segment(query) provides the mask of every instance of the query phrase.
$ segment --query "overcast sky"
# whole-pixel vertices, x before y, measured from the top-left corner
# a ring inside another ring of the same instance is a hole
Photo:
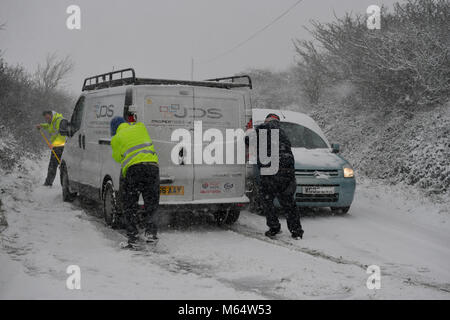
[[[249,68],[269,68],[273,70],[282,70],[294,62],[293,38],[307,38],[308,34],[302,26],[309,26],[309,20],[332,21],[334,12],[339,16],[349,11],[363,13],[370,4],[392,6],[393,0],[305,0],[282,19],[254,39],[238,49],[212,62],[206,62],[235,46],[271,21],[298,0],[94,0],[33,0],[0,0],[0,22],[6,23],[6,29],[0,32],[0,48],[6,61],[11,64],[21,64],[30,71],[34,71],[38,63],[44,61],[46,54],[56,52],[61,56],[69,54],[75,63],[75,70],[67,80],[66,87],[75,93],[79,93],[84,77],[130,66],[135,68],[139,77],[190,79],[191,57],[195,60],[194,79],[199,80],[211,77],[231,75]],[[66,9],[71,3],[81,7],[81,30],[68,30],[66,26],[67,16]]]

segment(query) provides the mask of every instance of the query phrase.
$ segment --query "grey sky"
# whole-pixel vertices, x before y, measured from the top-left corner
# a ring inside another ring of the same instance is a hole
[[[29,70],[34,71],[38,63],[43,61],[47,53],[56,52],[61,56],[70,54],[75,63],[75,70],[67,81],[67,87],[73,92],[79,92],[84,77],[128,66],[135,67],[138,76],[149,77],[190,79],[191,56],[195,61],[195,79],[230,75],[248,68],[261,67],[277,70],[283,69],[293,62],[294,53],[291,40],[295,38],[306,38],[309,34],[302,28],[309,25],[309,20],[329,21],[333,19],[333,11],[339,16],[348,11],[363,13],[370,4],[391,6],[394,0],[305,0],[280,21],[241,48],[211,63],[202,63],[231,48],[268,23],[297,0],[120,0],[70,0],[0,0],[0,22],[7,22],[6,30],[0,32],[0,48],[9,64],[21,64]],[[67,30],[66,25],[66,8],[73,3],[81,7],[82,30]]]

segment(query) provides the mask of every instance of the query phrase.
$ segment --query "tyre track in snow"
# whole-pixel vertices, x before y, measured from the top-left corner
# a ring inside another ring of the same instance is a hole
[[[213,269],[207,264],[202,264],[192,260],[190,261],[176,257],[160,242],[155,246],[145,245],[144,250],[130,251],[133,257],[139,259],[145,259],[149,262],[167,270],[173,273],[191,273],[199,277],[204,278],[212,279],[224,285],[241,292],[257,294],[266,299],[273,299],[278,300],[289,299],[289,297],[263,290],[271,290],[268,286],[261,285],[256,290],[253,284],[235,281],[221,277],[217,277]],[[126,239],[126,231],[119,229],[113,229],[107,226],[102,218],[98,216],[96,208],[87,206],[84,204],[80,205],[88,215],[89,221],[94,222],[97,226],[99,231],[103,233],[108,239],[113,239],[118,243],[122,240]],[[81,207],[74,205],[75,210]]]
[[[121,231],[110,229],[95,209],[77,201],[73,204],[60,202],[59,190],[43,188],[35,183],[23,185],[21,181],[17,184],[19,192],[10,194],[7,207],[11,220],[11,229],[0,237],[1,249],[13,260],[21,265],[28,276],[39,281],[43,278],[49,279],[43,284],[50,287],[57,283],[65,283],[65,277],[62,266],[69,264],[81,254],[84,246],[90,244],[84,239],[76,236],[72,229],[88,228],[87,233],[94,240],[93,247],[106,252],[98,251],[98,258],[94,258],[92,248],[86,247],[93,259],[80,261],[84,266],[84,275],[95,281],[101,291],[106,277],[114,281],[112,272],[123,268],[124,256],[129,256],[129,270],[136,269],[136,265],[147,266],[153,265],[168,272],[181,279],[185,276],[190,280],[194,275],[200,283],[199,288],[190,281],[191,290],[202,290],[203,278],[208,284],[216,282],[219,292],[236,292],[236,297],[251,297],[259,299],[291,299],[299,297],[292,294],[292,284],[287,280],[278,281],[280,272],[274,276],[266,271],[269,267],[264,259],[258,260],[262,265],[263,272],[250,277],[251,272],[245,272],[244,276],[231,274],[220,267],[201,257],[188,258],[173,247],[173,238],[182,235],[186,241],[202,245],[198,240],[203,240],[203,236],[198,234],[198,230],[183,230],[179,232],[170,229],[162,230],[167,236],[163,239],[172,243],[168,251],[164,244],[156,248],[152,248],[146,252],[128,252],[113,246],[126,239]],[[318,287],[315,282],[309,284],[306,297],[349,298],[354,292],[350,289],[341,291],[338,285],[330,284],[331,294],[326,293],[320,281]],[[200,228],[214,237],[216,234],[223,237],[232,244],[238,245],[242,239],[217,227],[210,218],[205,229],[202,225]],[[98,271],[106,266],[103,262],[94,261],[105,258],[110,261],[114,250],[120,262],[118,268],[111,266],[106,274],[100,275]],[[231,272],[248,267],[244,264],[238,264]],[[20,288],[6,282],[22,295]],[[218,259],[226,259],[222,252],[218,254]],[[60,233],[59,226],[70,233]],[[72,241],[77,243],[76,248],[70,245]],[[116,291],[107,295],[116,296]]]
[[[241,235],[255,239],[278,246],[289,249],[295,252],[300,252],[318,258],[333,262],[337,264],[358,266],[358,267],[365,271],[369,265],[353,260],[346,259],[341,256],[337,257],[328,254],[319,250],[297,246],[293,243],[284,239],[270,239],[260,232],[242,225],[238,224],[227,229]],[[398,272],[389,272],[383,271],[382,276],[391,276],[395,278],[400,279],[403,283],[415,286],[419,286],[428,288],[448,293],[450,293],[450,283],[445,283],[443,284],[420,280],[421,279],[414,279],[415,275],[411,275],[407,276],[403,275]],[[387,268],[383,268],[384,271]]]
[[[215,227],[219,230],[224,229],[240,235],[267,243],[276,246],[285,248],[298,253],[304,254],[340,265],[356,266],[365,272],[369,265],[355,260],[347,259],[341,256],[337,257],[316,249],[305,247],[295,245],[303,240],[293,242],[282,238],[274,239],[267,238],[261,231],[239,224],[239,220],[235,225],[227,227],[228,226]],[[226,285],[229,285],[235,289],[241,291],[256,292],[253,290],[246,290],[245,285],[221,278],[217,278],[214,273],[203,265],[179,259],[167,252],[157,252],[157,253],[166,255],[167,261],[160,261],[152,258],[152,262],[162,267],[178,266],[178,270],[187,271],[202,277],[212,278]],[[443,292],[450,293],[450,284],[446,283],[442,284],[419,279],[416,275],[406,275],[399,272],[386,271],[387,267],[382,267],[382,276],[390,276],[399,280],[406,284],[413,286],[424,287]],[[111,231],[112,229],[105,225],[103,219],[99,217],[94,208],[90,208],[82,204],[84,210],[89,212],[91,217],[95,216],[95,220]],[[260,291],[258,294],[268,299],[286,299],[287,297]],[[215,224],[210,220],[204,219],[203,223],[208,223],[211,227]],[[125,232],[118,230],[113,230],[114,231],[125,236]],[[151,249],[149,252],[154,253]]]
[[[243,283],[234,282],[228,279],[217,277],[212,269],[206,265],[180,259],[175,256],[171,255],[169,251],[155,250],[151,248],[145,252],[135,254],[136,257],[143,257],[150,258],[151,262],[161,267],[171,269],[175,268],[174,272],[190,272],[201,277],[211,278],[235,289],[239,291],[256,293],[267,299],[286,299],[288,297],[260,290],[256,290],[251,286],[247,286]],[[294,242],[283,239],[270,239],[260,232],[242,225],[238,224],[230,227],[221,226],[221,228],[217,227],[217,230],[224,229],[240,235],[246,237],[276,246],[285,248],[298,253],[304,254],[341,265],[355,266],[359,268],[365,273],[369,264],[365,264],[355,260],[347,259],[341,256],[337,257],[318,250],[305,247],[296,246]],[[383,268],[382,276],[390,276],[399,280],[408,285],[423,287],[448,293],[450,293],[450,284],[442,284],[423,281],[419,279],[414,279],[415,275],[407,276],[403,275],[398,272],[388,272]],[[97,217],[97,222],[101,224],[108,229],[116,232],[125,236],[125,232],[108,228],[101,219]],[[345,298],[350,295],[338,295],[338,299]],[[154,253],[159,253],[158,259],[155,259]],[[165,259],[160,259],[162,254]],[[215,229],[211,228],[212,232]]]

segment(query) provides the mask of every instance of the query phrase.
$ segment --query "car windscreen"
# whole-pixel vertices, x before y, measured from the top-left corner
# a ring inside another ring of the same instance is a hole
[[[305,148],[309,149],[324,148],[328,148],[327,144],[318,134],[311,130],[301,125],[287,122],[281,122],[280,127],[284,130],[290,141],[293,148]]]

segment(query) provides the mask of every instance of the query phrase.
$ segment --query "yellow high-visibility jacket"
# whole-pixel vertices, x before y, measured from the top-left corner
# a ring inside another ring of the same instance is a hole
[[[66,141],[66,137],[62,136],[59,132],[60,127],[60,123],[63,118],[62,114],[52,111],[52,119],[50,124],[48,123],[44,123],[40,124],[42,128],[50,133],[50,138],[51,144],[55,147],[59,147],[64,146]]]
[[[151,139],[144,124],[140,122],[135,123],[123,123],[118,126],[116,133],[111,140],[112,156],[115,161],[121,163],[122,174],[125,178],[128,167],[140,163],[149,162],[158,164],[158,157]]]

